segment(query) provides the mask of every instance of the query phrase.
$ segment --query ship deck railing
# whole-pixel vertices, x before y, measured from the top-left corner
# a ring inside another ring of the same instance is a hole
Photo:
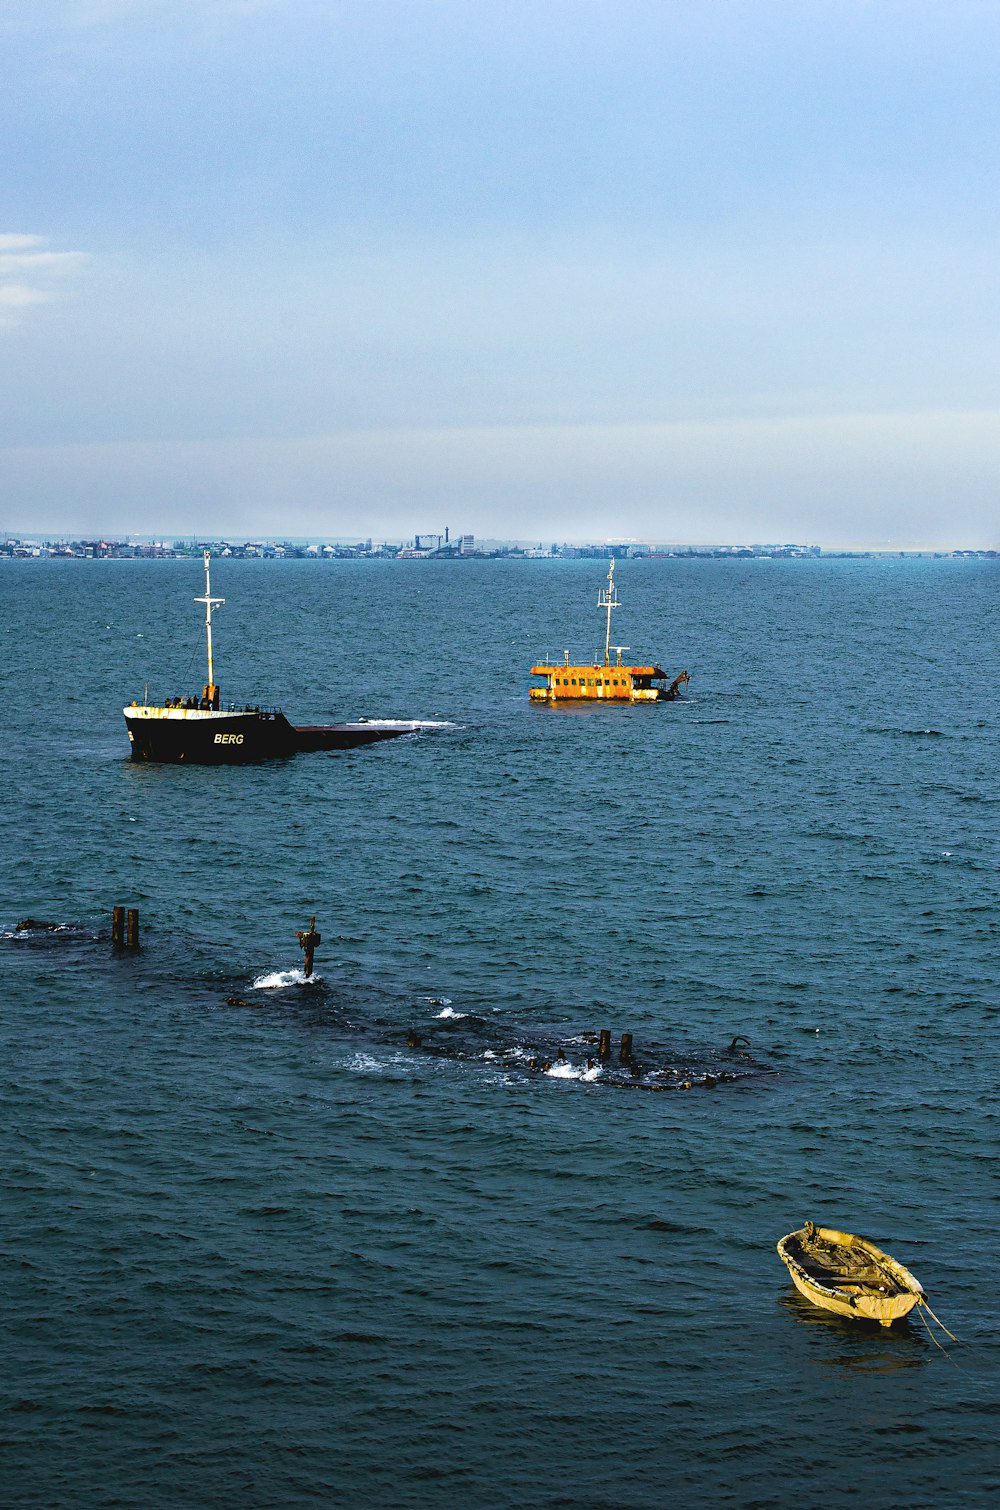
[[[283,714],[283,708],[279,705],[246,704],[234,703],[220,704],[218,708],[204,707],[201,700],[196,698],[188,699],[181,698],[162,701],[161,706],[166,708],[193,711],[213,711],[240,714],[240,713],[255,714],[270,718]]]

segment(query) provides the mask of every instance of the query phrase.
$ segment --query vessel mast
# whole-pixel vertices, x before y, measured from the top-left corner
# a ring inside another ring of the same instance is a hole
[[[612,610],[621,606],[617,596],[614,584],[614,574],[615,558],[611,557],[610,563],[607,588],[600,590],[597,607],[606,609],[607,618],[606,623],[606,635],[604,665],[610,666],[610,637],[611,615]]]
[[[211,596],[210,581],[210,552],[206,550],[203,554],[206,584],[204,597],[196,597],[194,601],[205,604],[206,608],[205,623],[206,627],[208,681],[208,687],[215,690],[211,622],[211,617],[213,609],[223,604],[225,599]]]

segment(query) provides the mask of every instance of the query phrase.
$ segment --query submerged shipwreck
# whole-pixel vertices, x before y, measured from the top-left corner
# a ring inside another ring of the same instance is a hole
[[[774,1067],[753,1058],[745,1039],[736,1039],[725,1049],[681,1047],[649,1038],[637,1050],[631,1033],[623,1032],[617,1045],[613,1044],[611,1030],[568,1032],[556,1025],[504,1025],[472,1013],[453,1013],[448,1006],[426,1025],[408,1030],[406,1041],[408,1049],[451,1060],[479,1062],[482,1066],[517,1075],[546,1077],[558,1081],[574,1081],[604,1089],[656,1092],[706,1090],[776,1075]]]
[[[386,997],[375,991],[360,1001],[353,993],[333,988],[316,969],[315,953],[322,940],[312,916],[307,928],[295,933],[303,955],[301,968],[273,968],[249,980],[233,978],[224,999],[226,1006],[262,1010],[295,1004],[298,1020],[370,1051],[386,1051],[390,1063],[400,1052],[468,1065],[471,1069],[603,1089],[617,1089],[650,1093],[745,1086],[774,1080],[779,1070],[753,1055],[748,1039],[739,1034],[725,1046],[682,1044],[650,1035],[635,1043],[631,1031],[613,1035],[611,1029],[582,1030],[559,1023],[524,1023],[469,1009],[457,1011],[446,997]],[[24,917],[7,933],[0,929],[0,945],[32,952],[56,948],[92,968],[106,968],[106,946],[111,944],[111,957],[141,957],[151,976],[169,980],[173,989],[188,989],[218,1003],[217,942],[165,935],[153,926],[151,943],[144,931],[141,945],[138,908],[115,905],[109,930],[81,924]],[[176,974],[177,959],[191,960],[191,980],[186,988]]]

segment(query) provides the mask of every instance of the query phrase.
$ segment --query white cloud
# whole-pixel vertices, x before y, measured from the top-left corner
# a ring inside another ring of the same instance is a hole
[[[16,325],[20,313],[33,306],[50,302],[55,296],[51,287],[51,280],[66,276],[80,267],[85,260],[85,254],[74,252],[54,252],[46,249],[46,238],[37,235],[17,233],[0,233],[0,327]]]
[[[11,251],[20,251],[44,245],[44,238],[36,235],[29,235],[13,233],[0,233],[0,253],[5,253]]]
[[[0,283],[0,307],[11,309],[20,309],[37,303],[46,302],[51,298],[50,294],[21,283]]]
[[[67,273],[78,267],[83,259],[82,254],[70,252],[64,253],[38,251],[18,253],[0,253],[0,276],[8,276],[14,272],[24,272],[40,275],[54,274],[59,275]]]

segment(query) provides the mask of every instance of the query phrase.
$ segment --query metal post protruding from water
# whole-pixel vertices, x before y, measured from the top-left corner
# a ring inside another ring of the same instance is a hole
[[[315,929],[315,915],[312,916],[308,932],[297,931],[297,937],[304,952],[304,962],[303,971],[306,978],[310,978],[313,972],[315,947],[321,942],[321,936]]]
[[[137,950],[139,946],[139,914],[137,909],[129,908],[126,915],[126,948],[130,950]]]
[[[603,1059],[610,1057],[611,1049],[611,1031],[608,1029],[602,1029],[599,1035],[599,1056]]]
[[[113,909],[112,926],[112,943],[114,948],[123,948],[125,943],[125,907],[116,905]]]
[[[629,1032],[623,1032],[621,1036],[619,1055],[619,1063],[626,1064],[631,1061],[632,1055],[633,1035]]]

